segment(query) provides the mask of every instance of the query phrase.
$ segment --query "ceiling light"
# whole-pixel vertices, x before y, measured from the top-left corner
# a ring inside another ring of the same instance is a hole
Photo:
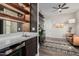
[[[62,10],[63,9],[58,9],[58,12],[61,12]]]

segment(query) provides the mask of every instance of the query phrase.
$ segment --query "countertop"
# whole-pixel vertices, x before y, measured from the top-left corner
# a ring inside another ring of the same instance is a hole
[[[2,49],[13,45],[19,43],[23,41],[25,41],[31,38],[38,36],[38,34],[33,32],[22,32],[18,33],[14,33],[10,34],[0,35],[0,49]],[[28,36],[26,37],[22,36],[24,35]]]

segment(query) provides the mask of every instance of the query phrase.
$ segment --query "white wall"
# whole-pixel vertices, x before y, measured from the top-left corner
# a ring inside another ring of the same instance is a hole
[[[65,25],[64,28],[57,28],[53,25],[59,23],[64,23],[68,20],[74,18],[74,14],[62,14],[64,15],[59,15],[53,16],[45,20],[44,27],[45,32],[46,30],[46,35],[47,37],[60,38],[64,38],[65,36],[65,34],[68,30],[69,25],[67,24],[63,24]],[[73,32],[75,32],[75,25],[73,25]]]
[[[79,12],[78,10],[75,14],[76,20],[77,18],[76,29],[76,35],[78,35],[79,37]]]

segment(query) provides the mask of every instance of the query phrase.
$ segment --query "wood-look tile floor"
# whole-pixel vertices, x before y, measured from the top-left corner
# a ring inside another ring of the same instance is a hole
[[[46,40],[44,44],[42,44],[44,45],[40,47],[39,52],[39,56],[79,56],[79,47],[75,47],[68,42],[68,41],[64,39],[60,39],[50,38],[46,38]]]
[[[40,47],[39,52],[39,56],[63,56],[64,53],[53,51],[50,50],[44,47]],[[46,40],[52,40],[52,38],[48,38],[47,36]]]
[[[40,48],[39,51],[39,56],[63,56],[64,53],[60,52],[52,51],[45,48]]]

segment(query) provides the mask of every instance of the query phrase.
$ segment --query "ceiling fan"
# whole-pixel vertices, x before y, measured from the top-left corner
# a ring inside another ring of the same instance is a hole
[[[59,10],[57,11],[62,12],[63,9],[68,9],[70,7],[64,7],[68,4],[64,3],[60,3],[62,4],[58,4],[57,7],[53,7],[53,8]]]

